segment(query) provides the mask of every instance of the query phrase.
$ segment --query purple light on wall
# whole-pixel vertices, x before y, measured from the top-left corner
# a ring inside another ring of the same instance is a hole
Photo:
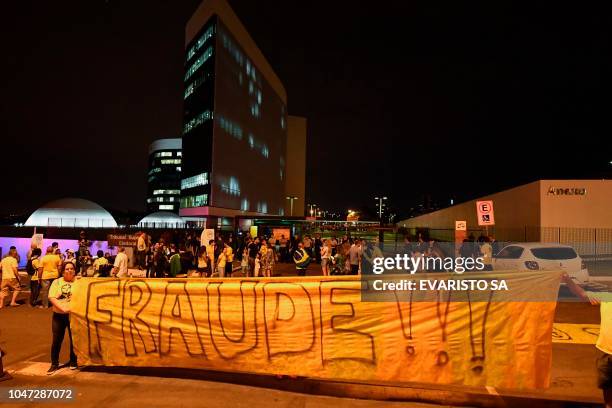
[[[3,258],[8,253],[10,246],[15,246],[20,257],[19,268],[25,268],[27,261],[26,257],[31,245],[31,238],[0,237],[0,246]],[[63,254],[68,249],[73,249],[76,253],[78,250],[78,240],[62,239],[56,239],[44,238],[42,250],[44,256],[47,247],[52,245],[53,242],[58,242],[60,248]],[[92,255],[95,256],[97,251],[100,250],[113,253],[116,252],[116,248],[113,248],[114,251],[109,251],[107,241],[91,241],[91,245],[89,249]]]

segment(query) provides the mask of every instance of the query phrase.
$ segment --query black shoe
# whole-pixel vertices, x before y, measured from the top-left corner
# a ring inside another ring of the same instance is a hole
[[[59,370],[59,365],[53,363],[47,371],[47,375],[52,375]]]
[[[71,361],[68,364],[68,368],[69,366],[70,370],[74,370],[78,369],[78,365],[77,362]]]

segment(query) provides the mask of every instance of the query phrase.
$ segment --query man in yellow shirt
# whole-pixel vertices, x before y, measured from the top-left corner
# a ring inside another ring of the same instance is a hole
[[[4,300],[6,296],[8,296],[10,289],[13,292],[10,306],[20,306],[16,302],[16,300],[21,288],[19,278],[18,270],[17,253],[16,249],[11,248],[8,255],[0,261],[0,266],[2,273],[2,277],[0,285],[0,308],[4,307]]]
[[[35,307],[37,302],[40,291],[40,286],[42,274],[42,267],[40,262],[40,258],[42,254],[41,248],[33,248],[32,251],[30,261],[33,273],[30,277],[30,306]]]
[[[40,264],[42,268],[41,281],[41,291],[40,295],[42,298],[43,308],[49,308],[49,302],[48,297],[49,289],[54,280],[59,277],[59,271],[62,264],[62,260],[60,256],[54,253],[55,252],[53,247],[48,247],[46,251],[46,255],[41,259]]]
[[[94,277],[96,277],[100,276],[100,267],[104,265],[108,265],[108,261],[104,256],[104,254],[102,250],[98,250],[97,253],[97,258],[94,260],[93,265],[94,273]]]
[[[215,242],[214,240],[210,240],[208,245],[206,248],[207,255],[208,259],[208,263],[210,271],[211,277],[215,270]]]
[[[562,282],[566,283],[569,290],[577,296],[589,302],[593,305],[600,305],[600,332],[596,344],[596,348],[601,352],[601,356],[597,360],[598,382],[598,386],[603,392],[604,401],[607,408],[612,408],[612,292],[596,292],[586,291],[581,287],[577,285],[567,273],[563,273]]]

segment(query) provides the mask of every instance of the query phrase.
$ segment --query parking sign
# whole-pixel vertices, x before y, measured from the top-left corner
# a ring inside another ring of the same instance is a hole
[[[493,200],[487,200],[485,201],[476,201],[477,210],[478,224],[480,226],[488,226],[496,224],[495,223],[494,217]]]

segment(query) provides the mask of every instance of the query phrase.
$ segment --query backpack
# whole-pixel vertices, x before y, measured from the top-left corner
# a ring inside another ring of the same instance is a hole
[[[36,270],[33,265],[32,261],[39,258],[37,256],[29,259],[26,265],[26,271],[29,276],[33,276],[36,272]]]

